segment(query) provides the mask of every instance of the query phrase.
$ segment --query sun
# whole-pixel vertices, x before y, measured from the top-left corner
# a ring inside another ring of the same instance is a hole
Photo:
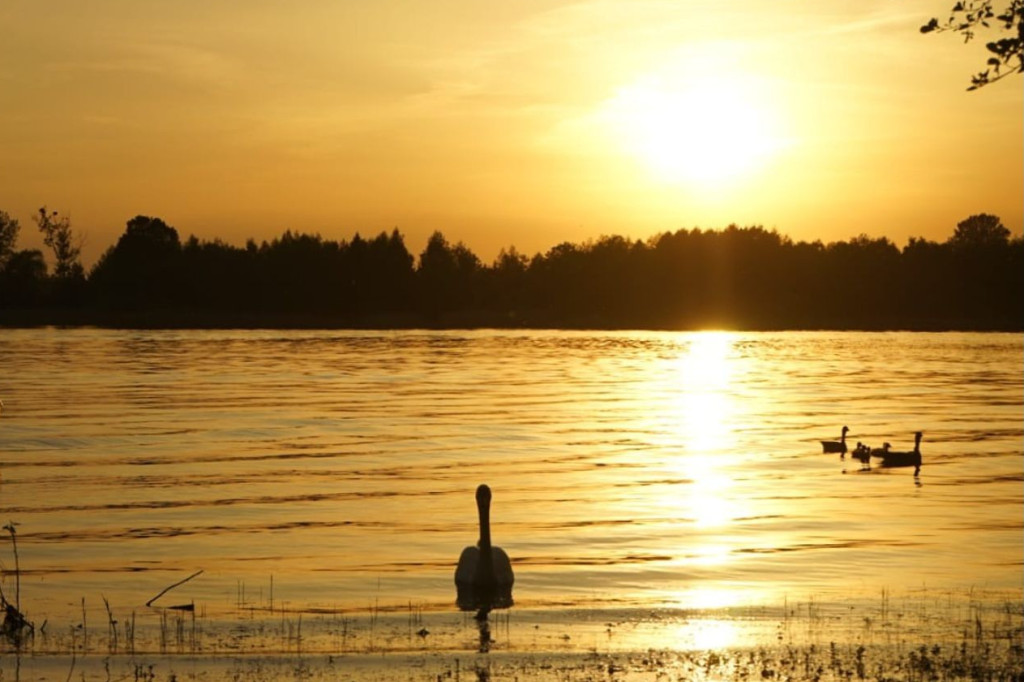
[[[608,104],[607,113],[617,136],[630,154],[640,160],[656,178],[666,182],[712,187],[723,185],[748,176],[766,165],[784,146],[772,98],[765,95],[763,86],[751,77],[737,73],[716,73],[712,75],[686,75],[674,77],[660,73],[641,78],[619,90]]]

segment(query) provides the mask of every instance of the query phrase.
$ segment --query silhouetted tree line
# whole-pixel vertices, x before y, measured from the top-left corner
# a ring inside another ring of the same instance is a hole
[[[43,208],[35,221],[55,254],[52,274],[39,250],[15,250],[18,223],[0,211],[0,324],[105,324],[119,326],[499,326],[680,329],[713,326],[747,329],[1024,329],[1024,246],[995,216],[980,214],[962,221],[944,244],[914,238],[901,250],[886,238],[860,237],[832,243],[794,241],[771,229],[731,226],[723,230],[682,229],[656,235],[645,241],[609,236],[579,244],[566,242],[528,258],[510,246],[487,266],[462,243],[452,244],[438,231],[415,259],[398,231],[340,241],[290,231],[267,243],[250,241],[241,247],[191,237],[182,243],[176,230],[159,218],[138,216],[128,221],[125,232],[86,275],[79,264],[69,221]]]

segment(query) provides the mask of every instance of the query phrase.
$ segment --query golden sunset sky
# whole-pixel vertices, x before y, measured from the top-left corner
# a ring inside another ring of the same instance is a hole
[[[957,34],[920,35],[920,24],[949,15],[950,0],[890,2],[555,0],[301,0],[152,0],[4,0],[0,5],[0,206],[22,222],[20,248],[42,247],[31,215],[41,205],[67,214],[86,240],[82,258],[87,267],[122,234],[126,221],[138,214],[162,217],[182,234],[242,244],[246,238],[271,239],[289,229],[341,240],[398,228],[416,255],[435,229],[468,246],[487,263],[508,244],[528,254],[610,233],[640,238],[681,228],[760,224],[802,241],[886,235],[901,247],[910,235],[945,241],[959,220],[977,212],[995,213],[1017,235],[1022,230],[1022,81],[1018,75],[972,93],[964,90],[985,61],[985,34],[966,46]]]

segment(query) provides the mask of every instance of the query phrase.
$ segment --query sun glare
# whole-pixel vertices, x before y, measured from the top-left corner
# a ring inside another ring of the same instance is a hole
[[[733,339],[727,332],[701,332],[692,335],[687,353],[679,359],[677,380],[680,386],[677,415],[689,452],[706,454],[723,446],[729,435],[729,420],[734,406],[727,393],[732,367],[728,358]]]
[[[733,342],[733,336],[729,332],[717,331],[704,331],[690,335],[688,352],[680,358],[681,377],[690,389],[704,394],[725,388],[728,384],[732,368],[730,364],[729,357]]]
[[[687,608],[702,609],[714,609],[727,608],[737,605],[742,598],[740,593],[732,589],[704,586],[682,590],[675,595],[678,604]]]
[[[736,501],[730,493],[733,483],[729,475],[720,470],[726,460],[718,454],[730,448],[735,405],[729,393],[730,382],[734,369],[732,355],[734,336],[727,332],[701,332],[690,335],[685,352],[677,361],[674,383],[677,394],[671,410],[676,423],[676,437],[686,450],[671,465],[694,482],[685,495],[674,500],[673,504],[679,507],[692,519],[696,528],[711,528],[727,526],[738,513]]]
[[[717,71],[707,74],[676,77],[666,73],[642,78],[619,90],[608,106],[608,115],[616,135],[621,139],[628,152],[649,168],[654,176],[665,182],[690,184],[706,188],[721,186],[750,174],[765,165],[783,146],[777,115],[771,98],[754,79],[746,75]]]

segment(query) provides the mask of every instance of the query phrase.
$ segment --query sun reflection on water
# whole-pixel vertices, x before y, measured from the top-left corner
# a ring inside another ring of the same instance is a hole
[[[692,637],[694,647],[698,649],[711,650],[722,650],[736,645],[738,637],[737,627],[734,623],[724,620],[714,620],[712,621],[703,621],[687,628]]]
[[[720,544],[712,544],[708,543],[696,548],[692,562],[697,565],[706,566],[714,566],[728,563],[731,559],[731,551],[730,547]]]
[[[695,566],[725,566],[736,559],[729,542],[723,543],[723,533],[748,511],[742,495],[737,489],[736,468],[744,453],[737,451],[736,427],[739,409],[732,384],[740,368],[734,348],[736,336],[728,332],[702,332],[691,335],[669,374],[671,399],[665,408],[673,413],[665,420],[673,425],[669,437],[680,444],[680,453],[666,464],[687,484],[672,491],[663,504],[677,509],[690,525],[691,532],[685,538],[686,548],[678,551],[689,557],[688,562]],[[741,596],[726,589],[681,591],[676,597],[691,608],[722,608],[734,604]]]
[[[738,515],[737,509],[732,492],[733,482],[726,476],[714,471],[700,471],[703,467],[696,461],[700,456],[695,456],[687,458],[695,465],[690,467],[689,474],[694,482],[687,493],[684,505],[687,513],[697,528],[702,529],[720,528],[732,522]]]
[[[739,592],[723,587],[703,586],[682,590],[677,594],[678,603],[685,608],[696,609],[720,609],[732,607],[739,605],[743,597]]]
[[[721,387],[727,385],[730,373],[729,356],[733,343],[734,336],[731,332],[717,331],[697,332],[691,335],[687,353],[680,358],[680,366],[685,379],[691,387]]]
[[[721,619],[709,618],[685,619],[677,623],[661,623],[659,628],[650,632],[644,643],[650,648],[699,651],[721,651],[740,646],[749,638],[749,634],[742,631],[738,622]]]
[[[734,427],[737,416],[737,408],[731,390],[731,382],[736,369],[732,355],[733,335],[727,332],[703,332],[693,335],[684,354],[678,360],[672,388],[674,399],[668,408],[673,411],[674,437],[682,446],[683,454],[675,460],[674,467],[692,483],[687,506],[698,526],[716,526],[733,519],[728,493],[735,483],[728,470],[732,458],[728,456],[735,446]]]
[[[676,381],[675,410],[679,425],[678,433],[688,452],[700,454],[717,451],[727,447],[734,408],[729,392],[734,367],[729,358],[733,340],[729,332],[702,332],[693,336],[686,352],[679,360]]]

